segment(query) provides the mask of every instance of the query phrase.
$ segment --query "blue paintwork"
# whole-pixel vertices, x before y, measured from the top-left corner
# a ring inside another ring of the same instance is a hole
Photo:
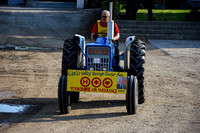
[[[86,57],[85,55],[86,59],[86,63],[87,65],[87,48],[90,47],[109,47],[111,55],[110,53],[110,60],[109,65],[110,63],[109,71],[112,71],[112,66],[113,66],[117,65],[115,64],[115,60],[113,58],[115,54],[115,50],[114,43],[110,42],[109,44],[109,41],[107,37],[100,37],[98,38],[97,38],[96,42],[92,43],[90,43],[86,44],[86,48],[85,51]],[[86,70],[88,70],[87,66],[86,66]]]

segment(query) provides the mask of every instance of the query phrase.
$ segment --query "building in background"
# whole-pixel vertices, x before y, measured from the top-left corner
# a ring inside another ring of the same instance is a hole
[[[200,0],[187,0],[186,2],[182,3],[181,8],[186,8],[184,9],[190,8],[188,9],[192,8],[196,8],[200,9]]]
[[[0,0],[0,4],[14,5],[25,5],[27,0]]]

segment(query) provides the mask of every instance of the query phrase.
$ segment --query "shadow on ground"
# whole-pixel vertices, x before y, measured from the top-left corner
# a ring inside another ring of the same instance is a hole
[[[90,113],[86,114],[82,114],[78,115],[79,114],[74,114],[73,111],[79,110],[104,108],[115,107],[125,106],[127,101],[123,100],[112,100],[92,101],[80,101],[76,103],[72,103],[72,109],[70,113],[68,114],[60,114],[58,107],[58,102],[56,98],[22,98],[18,99],[4,99],[0,101],[1,104],[8,104],[27,105],[31,105],[30,107],[26,109],[23,113],[18,113],[14,114],[10,113],[0,113],[1,121],[0,127],[9,123],[30,122],[44,122],[61,121],[82,120],[107,118],[118,117],[123,116],[128,114],[125,112],[115,112],[97,113],[90,114]]]

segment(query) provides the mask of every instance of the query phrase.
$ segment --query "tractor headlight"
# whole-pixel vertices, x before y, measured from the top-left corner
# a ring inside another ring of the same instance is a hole
[[[108,71],[108,68],[105,66],[100,69],[103,71]]]
[[[91,67],[90,65],[89,70],[94,71],[95,69],[92,65]]]

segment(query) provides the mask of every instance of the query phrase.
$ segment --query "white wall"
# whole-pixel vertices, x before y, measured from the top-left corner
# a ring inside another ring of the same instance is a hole
[[[80,9],[84,8],[84,0],[77,0],[77,7],[75,8],[82,8]]]

